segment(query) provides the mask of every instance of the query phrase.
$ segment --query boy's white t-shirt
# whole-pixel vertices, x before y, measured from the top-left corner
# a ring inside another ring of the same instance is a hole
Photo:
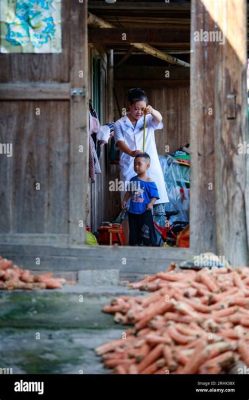
[[[169,201],[163,174],[158,155],[155,141],[154,130],[163,128],[163,123],[158,123],[154,121],[152,115],[146,115],[146,131],[145,152],[148,153],[151,159],[150,167],[147,172],[149,177],[156,183],[160,198],[155,204],[165,203]],[[117,120],[114,126],[115,137],[115,141],[124,141],[131,150],[139,150],[143,151],[143,136],[144,118],[142,117],[139,119],[134,127],[127,115]],[[135,176],[136,174],[134,170],[134,158],[123,152],[121,152],[120,158],[121,180],[125,182],[129,182],[131,178]]]

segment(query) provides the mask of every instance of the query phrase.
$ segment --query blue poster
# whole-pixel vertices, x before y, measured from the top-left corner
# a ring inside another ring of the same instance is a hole
[[[0,48],[0,53],[61,53],[61,0],[1,0],[0,5],[0,24],[1,29]]]

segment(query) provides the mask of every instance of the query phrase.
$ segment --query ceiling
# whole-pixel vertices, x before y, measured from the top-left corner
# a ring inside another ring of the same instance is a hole
[[[153,57],[131,47],[129,42],[146,43],[160,50],[189,63],[190,57],[190,1],[176,0],[170,0],[170,3],[156,0],[152,1],[117,0],[115,4],[108,4],[101,0],[88,0],[88,7],[89,12],[110,23],[116,28],[116,32],[108,32],[103,29],[97,29],[90,27],[89,32],[89,40],[106,48],[112,48],[115,52],[115,63],[118,63],[128,51],[133,51],[126,61],[126,65],[133,64],[140,65],[165,65],[165,61]],[[121,33],[126,33],[127,37],[127,41],[121,40]]]

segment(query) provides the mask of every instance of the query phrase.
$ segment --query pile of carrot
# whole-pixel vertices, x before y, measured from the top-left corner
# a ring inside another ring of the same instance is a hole
[[[144,296],[124,296],[113,300],[110,305],[104,307],[103,311],[114,314],[115,321],[120,323],[133,325],[123,335],[121,339],[102,345],[96,349],[97,354],[101,356],[105,366],[112,369],[116,374],[166,374],[170,373],[181,374],[215,374],[229,371],[238,361],[249,368],[249,268],[245,267],[236,269],[226,268],[203,269],[199,271],[189,270],[178,272],[174,270],[175,266],[171,265],[170,270],[145,277],[142,281],[130,284],[132,288],[150,291],[154,292]]]
[[[50,272],[38,275],[33,274],[29,271],[21,268],[16,265],[10,260],[0,257],[0,289],[6,290],[23,289],[29,290],[38,289],[55,289],[62,288],[63,284],[66,282],[65,279],[52,277],[54,276]]]

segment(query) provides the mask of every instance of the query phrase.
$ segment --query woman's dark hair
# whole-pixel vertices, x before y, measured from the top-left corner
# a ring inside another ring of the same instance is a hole
[[[140,88],[133,88],[128,91],[128,102],[131,104],[133,104],[139,101],[145,101],[147,105],[148,103],[148,99],[146,94],[145,91]]]

